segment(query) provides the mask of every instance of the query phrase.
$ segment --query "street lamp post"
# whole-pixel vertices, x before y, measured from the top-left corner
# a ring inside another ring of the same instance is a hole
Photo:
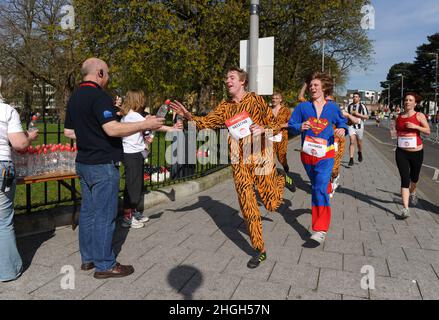
[[[257,92],[257,84],[258,62],[258,51],[259,29],[259,0],[251,0],[250,15],[250,26],[249,49],[250,52],[249,57],[249,91]]]
[[[438,75],[439,57],[439,53],[435,52],[436,53],[428,53],[431,55],[435,55],[436,59],[436,63],[435,82],[435,101],[434,116],[436,116],[438,107]]]
[[[403,104],[404,88],[404,76],[405,75],[401,74],[396,75],[401,77],[401,111],[403,108]]]

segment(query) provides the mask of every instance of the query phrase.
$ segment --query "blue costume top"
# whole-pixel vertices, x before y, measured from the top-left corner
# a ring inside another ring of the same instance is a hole
[[[348,133],[347,119],[344,118],[338,105],[331,101],[327,101],[323,108],[322,112],[319,119],[317,119],[317,113],[315,107],[312,102],[308,101],[299,104],[294,110],[288,123],[288,127],[289,131],[295,134],[301,134],[302,146],[306,136],[317,137],[325,139],[328,141],[327,147],[334,145],[334,135],[333,124],[338,128],[345,128],[345,135],[349,134]],[[309,121],[311,125],[311,128],[303,132],[301,130],[302,122]]]

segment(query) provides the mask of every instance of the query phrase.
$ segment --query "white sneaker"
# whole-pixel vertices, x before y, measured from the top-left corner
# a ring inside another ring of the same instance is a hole
[[[133,215],[131,219],[128,219],[124,217],[122,223],[122,227],[128,228],[132,228],[136,229],[139,228],[143,228],[144,226],[144,224],[136,219]]]
[[[409,208],[403,208],[401,211],[401,216],[402,218],[406,218],[410,217],[410,215]]]
[[[316,241],[321,244],[322,243],[325,241],[326,233],[327,232],[319,231],[317,232],[316,232],[311,236],[311,240],[312,239]]]
[[[338,175],[334,180],[333,185],[333,189],[334,191],[338,188],[340,184],[339,185],[339,180],[340,176]]]
[[[149,221],[149,218],[148,217],[143,215],[143,213],[136,210],[132,212],[134,218],[140,222],[144,223]]]

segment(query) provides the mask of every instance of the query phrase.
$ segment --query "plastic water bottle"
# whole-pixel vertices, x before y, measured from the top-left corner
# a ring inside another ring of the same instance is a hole
[[[28,131],[37,131],[38,129],[36,125],[36,123],[38,119],[39,118],[35,115],[33,116],[32,117],[31,121],[29,125]]]
[[[159,108],[159,109],[156,114],[157,117],[161,118],[165,118],[167,114],[169,111],[169,106],[171,102],[168,98],[163,105],[162,103],[162,105]],[[155,131],[151,131],[150,134],[152,138],[154,137],[155,133]],[[146,136],[146,133],[145,134]]]

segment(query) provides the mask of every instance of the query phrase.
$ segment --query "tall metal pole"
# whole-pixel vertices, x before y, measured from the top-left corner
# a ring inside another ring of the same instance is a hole
[[[404,90],[404,76],[405,75],[401,74],[401,110],[403,109],[404,101],[403,102]]]
[[[322,72],[324,72],[325,68],[325,40],[323,37],[322,42]],[[325,31],[325,22],[323,22],[323,31]]]
[[[439,59],[439,55],[436,51],[435,56],[436,54],[436,66],[435,83],[435,102],[434,117],[436,117],[438,108],[438,71]]]
[[[250,26],[249,49],[249,53],[250,51],[249,58],[249,88],[248,88],[250,92],[257,92],[257,79],[258,67],[257,69],[258,61],[258,51],[259,29],[259,0],[251,0],[250,13]]]

